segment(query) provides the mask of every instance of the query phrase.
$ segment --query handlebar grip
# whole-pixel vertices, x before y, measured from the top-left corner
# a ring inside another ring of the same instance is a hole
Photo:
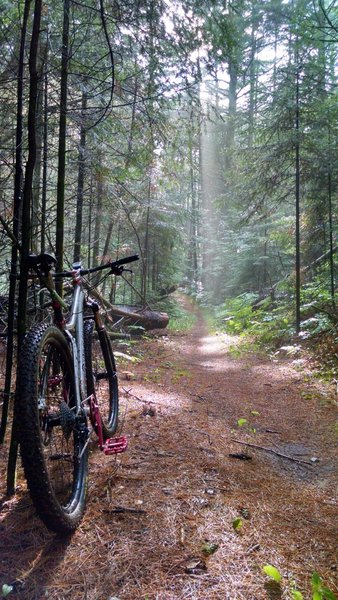
[[[134,255],[122,258],[112,262],[111,264],[111,268],[113,268],[121,266],[125,264],[139,260],[139,255],[137,254]]]

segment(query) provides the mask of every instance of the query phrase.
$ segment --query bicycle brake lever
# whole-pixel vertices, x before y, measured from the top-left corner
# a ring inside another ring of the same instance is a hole
[[[111,269],[110,273],[114,275],[122,275],[122,274],[124,270],[123,266],[119,266],[115,265],[117,266],[112,266]]]
[[[111,272],[112,274],[121,276],[124,272],[126,272],[132,273],[133,271],[130,269],[126,269],[122,266],[114,266],[116,267],[112,267]]]

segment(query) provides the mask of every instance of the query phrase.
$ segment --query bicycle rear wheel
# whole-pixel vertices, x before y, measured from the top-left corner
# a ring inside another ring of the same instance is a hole
[[[20,430],[20,439],[21,453],[24,470],[31,496],[37,512],[48,528],[58,533],[68,534],[75,530],[83,514],[85,505],[88,458],[87,446],[88,432],[85,413],[77,414],[72,357],[65,337],[61,331],[53,326],[42,325],[31,330],[24,339],[18,367],[17,394],[17,413]]]
[[[115,361],[109,338],[107,333],[104,329],[97,332],[94,328],[94,324],[93,320],[85,321],[84,331],[86,362],[87,395],[94,395],[98,405],[101,418],[103,435],[105,439],[113,436],[117,428],[119,400],[118,393],[118,384]]]

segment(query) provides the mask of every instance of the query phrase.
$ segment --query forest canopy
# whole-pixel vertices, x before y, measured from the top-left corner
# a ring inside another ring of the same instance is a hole
[[[8,295],[8,271],[18,269],[25,251],[56,253],[60,270],[80,258],[87,267],[137,251],[141,261],[133,276],[133,287],[113,286],[108,292],[112,302],[136,304],[154,300],[178,284],[207,303],[222,304],[225,299],[250,293],[255,300],[287,293],[295,298],[295,323],[299,330],[301,301],[321,301],[334,312],[337,238],[337,64],[338,12],[334,2],[326,0],[239,0],[118,2],[113,0],[46,2],[39,0],[1,1],[1,94],[1,166],[0,189],[1,217],[1,295]]]

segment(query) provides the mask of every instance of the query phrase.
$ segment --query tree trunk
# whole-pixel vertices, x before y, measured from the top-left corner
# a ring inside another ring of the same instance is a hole
[[[331,300],[334,311],[336,307],[335,300],[335,287],[334,264],[334,251],[333,228],[333,222],[332,199],[332,176],[331,172],[332,168],[331,163],[331,155],[329,162],[328,181],[328,201],[329,223],[329,245],[330,267],[330,280]],[[329,127],[329,151],[331,154],[331,145],[330,124]]]
[[[197,200],[196,177],[194,165],[194,132],[193,128],[194,124],[193,117],[193,111],[191,110],[190,118],[189,137],[189,165],[190,187],[189,225],[188,223],[189,230],[188,234],[189,242],[189,279],[194,290],[197,291],[197,273],[198,266],[197,235],[197,221],[198,217],[197,208]]]
[[[296,69],[296,105],[295,128],[296,137],[295,150],[295,202],[296,200],[295,209],[295,254],[296,252],[295,260],[296,282],[295,296],[296,294],[296,333],[298,334],[300,330],[300,319],[301,321],[300,311],[301,274],[300,271],[301,267],[300,252],[300,142],[299,138],[300,130],[299,92],[299,86],[300,74],[298,60],[298,54],[297,52]]]
[[[235,136],[235,126],[237,110],[237,88],[238,78],[237,65],[232,58],[229,61],[229,74],[230,78],[228,94],[229,102],[228,119],[226,135],[226,168],[229,169],[231,165],[232,161],[232,152],[234,144]]]
[[[30,47],[29,64],[30,85],[29,96],[28,121],[28,158],[25,171],[25,177],[23,193],[22,227],[21,246],[22,253],[21,260],[18,305],[18,358],[20,354],[21,346],[26,327],[27,288],[28,272],[26,256],[29,254],[31,230],[31,204],[34,169],[36,158],[36,113],[38,85],[37,59],[41,18],[42,0],[35,0],[35,5],[32,34]],[[19,414],[17,414],[16,401],[14,407],[14,417],[7,473],[7,492],[9,495],[14,493],[15,489],[15,479],[18,443],[18,434],[17,427]]]
[[[101,304],[107,308],[111,317],[115,318],[115,320],[125,319],[124,324],[127,325],[139,325],[143,327],[147,330],[156,329],[163,329],[168,325],[169,319],[167,313],[152,310],[148,308],[137,311],[137,309],[128,307],[121,308],[113,305],[102,295],[94,288],[90,287],[90,294],[99,300]]]
[[[43,152],[43,145],[45,128],[44,117],[45,119],[44,104],[44,78],[40,77],[37,94],[36,117],[36,157],[33,180],[32,189],[31,225],[32,231],[31,240],[32,238],[32,252],[39,253],[39,230],[41,226],[41,218],[42,212],[40,208],[40,194]],[[40,73],[46,72],[45,64],[48,51],[48,38],[42,48],[40,44],[37,60],[37,68]]]
[[[84,189],[85,169],[86,134],[85,121],[85,116],[87,105],[87,97],[86,92],[83,92],[82,97],[82,113],[80,137],[79,147],[78,168],[77,202],[76,213],[75,238],[74,249],[74,263],[81,260],[82,223]]]
[[[252,1],[251,10],[251,27],[250,60],[250,79],[249,104],[248,119],[249,123],[248,130],[248,145],[250,149],[253,145],[254,133],[254,124],[256,109],[256,105],[257,101],[256,97],[257,89],[257,83],[255,59],[256,59],[256,32],[257,22],[255,10],[256,3]]]
[[[99,166],[97,176],[97,184],[96,189],[97,193],[96,204],[96,209],[94,227],[93,255],[92,260],[94,266],[100,265],[100,241],[101,231],[102,215],[103,193],[103,185],[101,169],[101,155],[99,155]],[[99,281],[100,275],[98,274],[94,279],[95,282]]]
[[[61,73],[60,90],[60,106],[59,129],[58,166],[57,191],[56,239],[56,252],[57,266],[59,271],[63,271],[64,245],[64,221],[65,199],[65,177],[66,155],[66,136],[67,114],[67,97],[68,75],[69,47],[69,14],[70,0],[64,0],[63,26],[62,45]],[[62,296],[63,288],[63,283],[61,278],[56,283],[57,292]]]
[[[25,44],[27,29],[27,25],[30,9],[31,0],[26,0],[24,8],[23,20],[21,30],[21,35],[19,57],[17,81],[17,104],[16,127],[16,145],[15,166],[14,189],[13,214],[13,237],[15,241],[12,244],[8,313],[7,317],[8,321],[6,363],[6,368],[0,434],[0,443],[3,444],[6,430],[11,386],[14,346],[14,327],[17,265],[18,253],[19,224],[20,220],[22,181],[22,149],[23,127],[23,87]]]
[[[142,271],[141,294],[145,302],[146,301],[148,284],[148,276],[149,254],[149,228],[150,212],[150,208],[149,204],[151,200],[150,196],[151,192],[151,175],[149,175],[148,188],[148,205],[146,211],[145,228],[144,245],[143,256]]]
[[[48,149],[48,54],[47,54],[45,63],[44,84],[44,88],[43,92],[44,96],[44,104],[43,139],[43,158],[42,181],[41,206],[41,230],[40,241],[41,253],[46,252],[46,218],[47,196],[47,181]],[[47,49],[48,47],[49,41],[47,37]]]
[[[38,83],[39,79],[37,69],[37,58],[40,28],[42,0],[35,0],[35,5],[33,27],[30,49],[29,64],[30,84],[28,118],[28,158],[25,171],[25,177],[23,193],[22,228],[21,245],[22,251],[19,290],[18,311],[18,344],[19,348],[22,339],[25,333],[26,323],[26,311],[27,277],[28,273],[26,259],[29,252],[31,240],[31,212],[32,190],[35,163],[36,159],[36,114],[38,91]]]

